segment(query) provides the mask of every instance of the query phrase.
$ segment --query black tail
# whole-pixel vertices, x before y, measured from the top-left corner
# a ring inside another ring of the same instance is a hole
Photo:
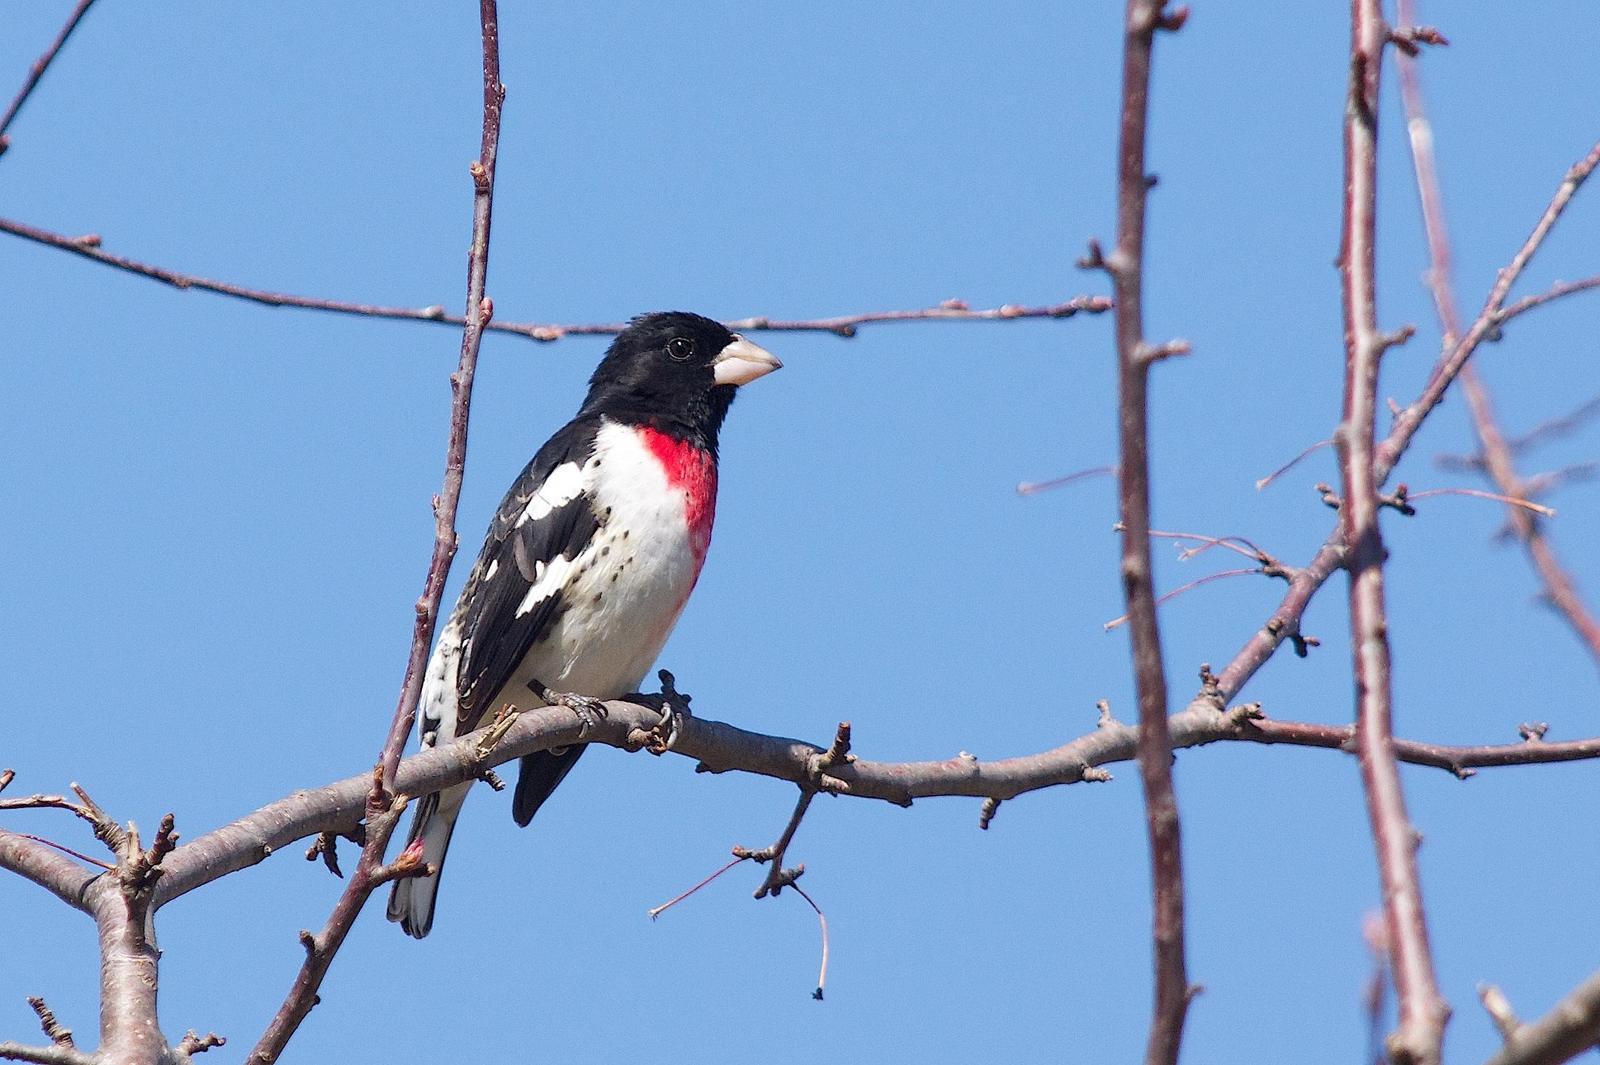
[[[543,751],[522,757],[520,764],[520,773],[513,800],[513,817],[519,826],[526,826],[585,751],[587,744],[578,744],[559,751]]]

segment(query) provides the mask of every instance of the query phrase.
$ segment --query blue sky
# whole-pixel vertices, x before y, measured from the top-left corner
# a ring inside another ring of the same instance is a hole
[[[10,238],[0,243],[3,538],[0,637],[11,650],[0,755],[26,793],[80,781],[115,814],[149,825],[170,808],[191,836],[277,797],[369,766],[389,720],[430,543],[457,332],[272,309],[180,292]],[[787,785],[605,751],[593,753],[529,831],[514,830],[506,795],[474,794],[459,832],[434,934],[418,944],[367,912],[285,1060],[741,1060],[1128,1061],[1142,1051],[1149,996],[1147,870],[1137,773],[1011,801],[983,834],[976,801],[818,802],[792,850],[834,933],[828,1001],[815,1003],[816,922],[798,898],[751,902],[759,873],[742,868],[652,925],[643,913],[718,866],[731,843],[770,843],[791,809]],[[1072,266],[1088,236],[1110,237],[1120,4],[521,5],[501,10],[506,108],[489,290],[503,318],[586,322],[660,308],[795,317],[968,301],[1046,303],[1106,286]],[[762,336],[787,366],[739,399],[725,436],[719,523],[705,577],[663,658],[706,716],[823,742],[848,717],[864,758],[1001,757],[1048,748],[1093,727],[1097,698],[1132,714],[1126,631],[1101,628],[1121,611],[1109,481],[1021,499],[1014,485],[1108,463],[1115,452],[1110,320],[880,327],[857,337]],[[139,5],[100,0],[16,124],[0,169],[0,212],[177,269],[289,292],[418,306],[461,301],[480,101],[476,4]],[[1342,7],[1210,3],[1158,48],[1151,136],[1149,334],[1188,337],[1196,353],[1155,373],[1153,454],[1158,526],[1250,537],[1291,564],[1306,560],[1332,523],[1310,486],[1335,474],[1325,452],[1260,494],[1253,481],[1332,429],[1342,373],[1336,254],[1347,31]],[[1194,980],[1187,1062],[1357,1061],[1364,1045],[1362,919],[1380,900],[1354,760],[1332,752],[1220,745],[1179,755]],[[1484,1056],[1496,1042],[1472,989],[1490,979],[1533,1016],[1598,965],[1596,765],[1448,774],[1406,770],[1455,1061]],[[1519,720],[1549,720],[1553,739],[1596,732],[1596,667],[1548,611],[1520,554],[1490,541],[1502,518],[1494,505],[1444,496],[1387,523],[1398,726],[1403,735],[1452,742],[1513,741]],[[1600,25],[1573,0],[1518,8],[1424,5],[1454,43],[1425,64],[1464,308],[1474,309],[1573,161],[1594,143]],[[163,910],[162,1012],[169,1036],[215,1028],[237,1061],[275,1010],[301,956],[294,931],[323,922],[339,885],[291,852]],[[479,374],[460,528],[469,556],[505,484],[572,410],[604,343],[488,338]],[[27,1037],[35,993],[83,1034],[96,1022],[92,927],[27,884],[0,877],[0,1037]],[[1520,319],[1481,363],[1513,434],[1599,393],[1592,295]],[[1386,363],[1385,395],[1412,397],[1438,350],[1412,182],[1392,80],[1386,78],[1381,153],[1380,315],[1421,332]],[[1278,584],[1240,578],[1199,589],[1162,610],[1174,703],[1188,699],[1199,662],[1225,663],[1278,600]],[[1307,615],[1320,650],[1273,660],[1246,692],[1279,717],[1344,723],[1352,710],[1341,581]],[[1520,291],[1599,270],[1600,204],[1581,193]],[[1471,447],[1462,403],[1451,397],[1397,475],[1416,489],[1471,483],[1431,459]],[[18,82],[71,5],[8,0],[0,86]],[[1585,588],[1598,588],[1596,493],[1579,485],[1559,495],[1553,533]],[[1594,426],[1529,457],[1529,471],[1595,457]],[[1159,548],[1162,589],[1226,565]],[[39,812],[6,823],[84,844],[77,826]]]

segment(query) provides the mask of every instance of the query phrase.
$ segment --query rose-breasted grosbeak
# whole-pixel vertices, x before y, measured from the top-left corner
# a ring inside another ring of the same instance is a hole
[[[590,380],[589,392],[577,416],[541,447],[503,499],[463,591],[431,654],[420,705],[419,728],[425,748],[464,735],[508,703],[521,710],[546,705],[544,694],[558,691],[607,700],[635,692],[663,646],[695,585],[710,542],[716,501],[718,433],[738,387],[781,367],[776,357],[710,319],[682,311],[640,316],[618,335]],[[523,757],[512,813],[518,825],[526,825],[586,749],[582,744]],[[424,861],[440,867],[470,784],[459,785],[419,800],[409,840],[422,839]],[[425,937],[433,923],[438,874],[395,882],[387,915],[413,937]]]

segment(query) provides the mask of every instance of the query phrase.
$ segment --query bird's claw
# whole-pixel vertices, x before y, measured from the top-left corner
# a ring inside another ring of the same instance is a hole
[[[600,721],[608,719],[608,711],[603,701],[592,697],[575,693],[559,693],[546,688],[542,695],[547,704],[562,707],[574,713],[578,718],[580,725],[579,740],[583,739],[598,726]]]
[[[649,731],[646,745],[651,752],[659,755],[673,749],[678,741],[683,722],[692,716],[689,706],[691,696],[678,691],[675,686],[675,678],[670,671],[663,669],[657,672],[661,685],[661,691],[657,694],[644,697],[644,701],[661,712],[661,720]]]

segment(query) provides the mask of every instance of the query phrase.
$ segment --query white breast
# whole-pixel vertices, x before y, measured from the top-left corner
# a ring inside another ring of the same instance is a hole
[[[553,689],[609,699],[636,691],[667,639],[698,577],[698,565],[691,547],[683,492],[669,484],[665,471],[633,428],[607,421],[598,432],[594,454],[582,471],[604,524],[573,564],[562,594],[566,605],[552,633],[531,651],[512,684],[496,702],[539,705],[525,683],[534,676]]]

